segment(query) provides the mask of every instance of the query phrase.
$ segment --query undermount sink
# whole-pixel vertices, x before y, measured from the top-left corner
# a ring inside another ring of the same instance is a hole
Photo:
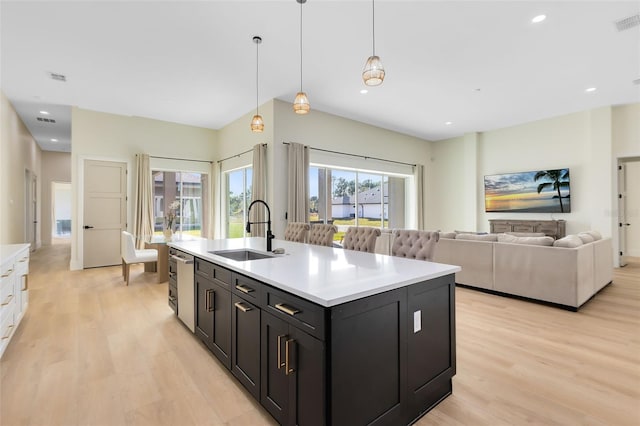
[[[234,250],[209,251],[209,253],[227,258],[236,261],[244,261],[257,260],[274,257],[273,255],[265,253],[247,249],[238,249]]]

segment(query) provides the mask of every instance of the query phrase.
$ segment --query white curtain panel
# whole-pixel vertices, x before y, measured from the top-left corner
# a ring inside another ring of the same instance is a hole
[[[152,178],[150,166],[150,158],[148,154],[138,154],[136,161],[136,180],[134,204],[135,205],[133,234],[136,240],[136,247],[143,248],[144,242],[150,240],[154,231],[153,226],[154,222],[153,213],[153,191]]]
[[[309,200],[309,184],[308,180],[309,168],[309,152],[308,147],[297,143],[289,143],[288,149],[288,222],[308,222]]]
[[[419,164],[414,167],[414,176],[416,195],[415,193],[416,207],[416,224],[418,230],[424,230],[424,193],[423,182],[424,166]]]
[[[251,201],[260,200],[266,201],[267,192],[266,187],[267,178],[266,174],[267,170],[266,162],[267,148],[266,144],[256,144],[253,149],[252,178],[252,190]],[[266,208],[261,204],[255,204],[251,210],[251,222],[261,222],[266,220]],[[251,236],[266,236],[266,229],[265,225],[251,225]]]

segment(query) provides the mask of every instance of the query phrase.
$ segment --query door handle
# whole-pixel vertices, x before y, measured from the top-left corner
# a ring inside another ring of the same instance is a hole
[[[214,311],[215,299],[215,294],[214,290],[206,290],[206,296],[207,312],[212,312]]]
[[[286,338],[288,336],[286,335],[278,335],[277,338],[277,363],[278,369],[280,369],[285,366],[285,364],[282,360],[282,349],[281,351],[282,343],[282,338]]]
[[[91,229],[95,228],[92,226],[86,225],[82,228],[87,229]]]

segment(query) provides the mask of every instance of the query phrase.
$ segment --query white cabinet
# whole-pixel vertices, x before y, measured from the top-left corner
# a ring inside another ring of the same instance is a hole
[[[28,281],[29,259],[29,244],[0,245],[0,357],[2,356],[27,308],[28,302]]]

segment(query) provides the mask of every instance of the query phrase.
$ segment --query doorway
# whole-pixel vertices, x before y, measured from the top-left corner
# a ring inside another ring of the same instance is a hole
[[[619,207],[619,216],[618,220],[619,236],[619,261],[621,267],[626,265],[630,262],[637,262],[640,256],[640,157],[635,157],[631,158],[619,159],[618,169]]]
[[[67,182],[52,182],[51,187],[52,200],[51,211],[52,222],[51,233],[51,238],[52,244],[70,244],[71,238],[71,184]]]
[[[36,250],[37,244],[37,213],[38,209],[37,202],[37,177],[30,169],[25,169],[25,210],[26,214],[25,221],[25,241],[30,243],[30,249],[32,252]]]

